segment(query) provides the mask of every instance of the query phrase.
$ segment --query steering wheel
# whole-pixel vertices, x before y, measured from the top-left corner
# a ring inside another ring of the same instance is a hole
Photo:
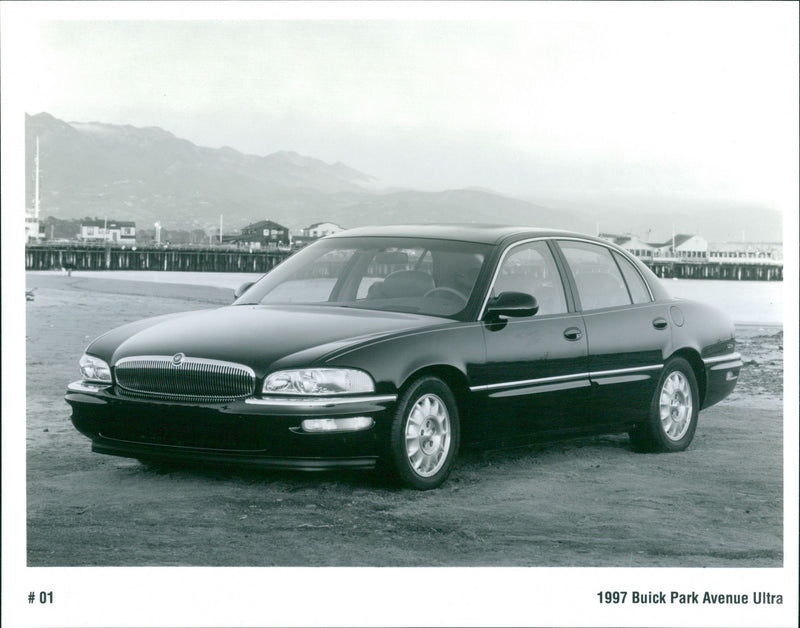
[[[466,304],[467,300],[467,297],[457,290],[446,286],[432,288],[423,295],[426,298],[437,296],[439,294],[449,300],[459,300]]]

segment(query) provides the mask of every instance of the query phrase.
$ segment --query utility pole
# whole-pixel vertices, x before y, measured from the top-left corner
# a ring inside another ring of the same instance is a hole
[[[38,227],[40,204],[39,188],[40,184],[40,161],[39,142],[39,138],[37,135],[36,140],[35,169],[35,220]]]

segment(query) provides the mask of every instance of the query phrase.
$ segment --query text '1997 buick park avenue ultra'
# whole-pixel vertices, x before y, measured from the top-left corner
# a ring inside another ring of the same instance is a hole
[[[425,490],[439,486],[451,470],[462,440],[492,447],[576,434],[628,432],[636,450],[671,452],[687,449],[697,428],[698,411],[720,401],[733,390],[742,365],[729,316],[706,304],[673,299],[649,269],[622,249],[596,238],[568,232],[485,225],[423,225],[354,229],[319,240],[286,260],[258,281],[240,288],[232,305],[216,309],[166,315],[124,325],[91,342],[79,363],[83,379],[69,385],[66,396],[76,428],[91,439],[93,451],[151,461],[182,461],[292,469],[381,468],[407,486]]]

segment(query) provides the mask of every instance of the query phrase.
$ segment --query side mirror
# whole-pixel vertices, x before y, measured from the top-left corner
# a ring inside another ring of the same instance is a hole
[[[493,299],[490,299],[487,305],[486,314],[488,318],[496,318],[500,316],[513,317],[527,317],[535,315],[538,311],[539,307],[535,297],[527,293],[507,291],[502,293]]]
[[[243,295],[255,282],[247,282],[242,284],[235,290],[234,295],[235,299],[237,299]]]

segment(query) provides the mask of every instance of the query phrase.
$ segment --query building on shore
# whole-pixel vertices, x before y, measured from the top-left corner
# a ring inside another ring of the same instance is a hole
[[[719,243],[711,243],[701,236],[689,234],[678,234],[664,242],[651,243],[645,242],[633,234],[622,234],[600,233],[599,237],[617,245],[644,261],[658,260],[705,261],[741,260],[742,259],[771,261],[773,262],[782,260],[782,245],[778,243],[737,243],[733,242]]]
[[[598,237],[617,245],[628,251],[633,255],[641,259],[652,258],[656,252],[656,248],[651,244],[645,242],[631,234],[617,235],[619,234],[600,233]]]
[[[34,209],[26,209],[25,214],[25,233],[26,243],[33,244],[40,243],[45,236],[45,226],[41,224],[38,215],[38,211]]]
[[[707,257],[709,246],[709,242],[700,236],[688,234],[677,234],[665,242],[651,244],[655,250],[655,257],[670,258],[690,259],[694,258],[699,259]]]
[[[320,223],[315,223],[303,229],[303,235],[312,238],[317,239],[343,231],[344,229],[336,223],[328,222],[318,222]]]
[[[329,222],[319,222],[311,225],[305,228],[301,229],[299,235],[292,235],[292,247],[296,249],[301,248],[320,238],[344,231],[344,228],[335,223]]]
[[[134,221],[104,220],[95,219],[82,221],[80,229],[80,239],[87,243],[107,243],[131,246],[136,246],[136,224]]]
[[[631,234],[618,234],[600,233],[600,237],[621,247],[640,259],[659,277],[686,279],[783,280],[782,245],[773,243],[760,244],[752,243],[710,243],[700,236],[688,234],[676,234],[666,242],[648,243]]]
[[[665,242],[651,243],[645,242],[633,234],[620,234],[600,233],[600,237],[619,246],[639,258],[644,260],[658,258],[703,258],[707,256],[709,244],[705,239],[697,235],[685,234],[677,234]]]
[[[258,222],[252,223],[242,228],[240,234],[229,239],[226,236],[223,240],[242,246],[246,246],[251,249],[276,249],[290,246],[291,241],[288,228],[273,221],[269,220],[263,220]]]
[[[713,261],[750,259],[748,260],[781,261],[783,258],[783,243],[767,242],[725,243],[711,243],[709,247],[708,258]]]

